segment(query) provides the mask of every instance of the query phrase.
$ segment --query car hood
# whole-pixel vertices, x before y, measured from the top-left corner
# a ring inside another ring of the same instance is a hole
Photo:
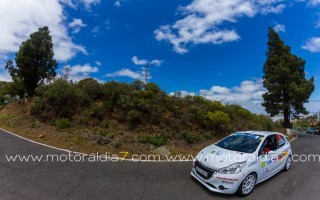
[[[213,144],[200,151],[196,158],[199,162],[205,166],[216,170],[230,165],[235,163],[247,161],[254,154],[245,153],[234,151],[229,150],[221,148]]]

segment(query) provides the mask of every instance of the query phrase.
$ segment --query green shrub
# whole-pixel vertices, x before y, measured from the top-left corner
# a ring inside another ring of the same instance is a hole
[[[142,113],[138,111],[134,110],[130,111],[127,114],[127,119],[131,126],[135,127],[141,123],[142,121],[143,120],[144,120]]]
[[[144,144],[149,142],[149,137],[151,136],[143,134],[141,135],[139,135],[139,141],[140,143],[144,143]]]
[[[155,136],[145,135],[140,135],[139,138],[139,142],[142,143],[148,143],[153,145],[157,147],[163,146],[163,145],[167,144],[167,138],[164,136],[159,135]]]
[[[193,143],[198,142],[201,140],[201,135],[199,133],[189,132],[185,132],[183,135],[185,140],[189,143]]]
[[[116,135],[115,133],[111,133],[109,136],[110,139],[114,139]]]
[[[117,141],[116,143],[115,141],[114,147],[118,149],[119,148],[122,146],[122,142],[121,141]]]
[[[5,96],[0,96],[0,106],[5,105],[8,100]],[[1,95],[1,94],[0,93],[0,95]]]
[[[87,78],[78,82],[77,86],[82,90],[89,96],[91,100],[95,100],[94,101],[103,97],[103,92],[102,85],[98,83],[95,79],[91,78]]]
[[[9,120],[15,117],[14,115],[10,114],[2,113],[4,114],[0,114],[0,119],[4,121],[5,121]]]
[[[209,112],[207,113],[207,117],[212,125],[213,125],[212,127],[216,130],[221,130],[221,126],[225,124],[228,124],[230,121],[230,119],[227,113],[220,111],[217,111],[213,112]]]
[[[238,113],[239,117],[247,119],[249,118],[251,114],[250,111],[247,110],[243,108],[242,108],[238,110],[237,111],[237,115]]]
[[[98,134],[102,136],[106,136],[108,133],[106,130],[102,129],[98,131]]]
[[[84,140],[80,133],[76,135],[75,140],[77,144],[81,144],[85,141]]]
[[[30,127],[33,129],[38,128],[40,126],[35,122],[33,122]]]
[[[63,118],[59,119],[56,121],[56,123],[57,125],[60,130],[69,128],[71,127],[71,123],[70,123],[69,119]]]
[[[95,118],[97,119],[101,119],[99,120],[103,119],[104,115],[103,104],[101,103],[94,103],[91,107],[90,111],[90,115]]]
[[[56,118],[69,118],[73,116],[85,102],[81,102],[87,100],[86,94],[85,94],[74,86],[73,84],[61,79],[59,79],[48,85],[42,86],[37,88],[36,93],[38,96],[31,107],[31,114],[41,118],[41,119],[46,120]]]
[[[167,138],[163,136],[154,136],[149,138],[149,143],[157,147],[163,146],[163,145],[167,144]]]

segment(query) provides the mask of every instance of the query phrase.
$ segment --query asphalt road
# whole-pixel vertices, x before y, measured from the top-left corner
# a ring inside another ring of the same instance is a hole
[[[235,195],[223,195],[210,192],[190,177],[191,162],[169,163],[141,163],[124,161],[115,163],[111,162],[82,162],[78,163],[72,162],[8,162],[5,155],[35,155],[58,154],[65,153],[60,151],[25,141],[0,130],[0,200],[29,199],[35,200],[40,199],[113,199],[181,199],[185,200],[190,199],[240,199]],[[245,199],[319,199],[320,195],[319,187],[320,181],[320,162],[307,162],[309,163],[295,162],[289,172],[282,172],[274,177],[263,183],[258,185],[252,194]],[[313,154],[320,153],[320,136],[301,134],[296,140],[291,143],[294,153],[299,154]]]

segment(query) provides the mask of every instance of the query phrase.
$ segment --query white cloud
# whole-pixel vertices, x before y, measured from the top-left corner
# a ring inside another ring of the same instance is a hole
[[[90,9],[92,7],[90,6],[96,5],[100,3],[100,0],[78,0],[79,2],[84,4],[87,9]]]
[[[80,4],[84,5],[87,10],[90,10],[92,6],[96,5],[100,3],[100,0],[59,0],[60,3],[66,6],[68,6],[74,9],[77,9]]]
[[[48,26],[50,29],[54,46],[55,58],[59,61],[67,61],[74,57],[78,52],[87,53],[84,47],[74,43],[68,33],[67,27],[63,24],[66,18],[64,15],[63,7],[59,4],[59,0],[48,0],[44,1],[34,0],[25,0],[18,3],[14,0],[7,0],[5,1],[1,1],[0,6],[0,28],[1,32],[0,43],[0,54],[11,54],[17,52],[20,44],[28,38],[30,34],[38,30],[39,27]]]
[[[95,62],[97,66],[101,66],[103,64],[99,61],[97,61]]]
[[[262,84],[262,82],[260,81],[256,82],[258,81],[246,80],[246,81],[242,81],[240,85],[240,87],[234,87],[234,90],[241,93],[249,93],[254,92],[260,89],[258,88],[261,88]]]
[[[144,78],[144,76],[142,72],[135,72],[127,68],[124,68],[116,72],[107,74],[106,76],[109,77],[127,77],[138,80],[143,80]]]
[[[119,7],[121,7],[121,2],[122,1],[118,0],[116,2],[115,0],[114,6]]]
[[[239,17],[252,17],[259,13],[265,14],[272,13],[280,13],[285,8],[285,4],[279,4],[283,0],[230,0],[226,1],[218,0],[193,0],[192,3],[184,7],[180,7],[180,11],[185,17],[177,21],[171,25],[163,25],[154,31],[155,37],[158,41],[163,41],[171,43],[175,52],[182,54],[188,52],[187,45],[190,44],[203,44],[207,43],[216,44],[221,44],[227,42],[232,42],[241,39],[236,30],[231,28],[227,29],[221,27],[225,23],[235,23]]]
[[[177,92],[172,92],[168,94],[171,96],[179,96],[183,97],[188,96],[194,96],[197,94],[193,92],[183,91],[179,91]]]
[[[62,68],[66,68],[70,69],[69,78],[71,80],[75,81],[79,81],[86,78],[90,78],[90,75],[99,71],[99,68],[94,66],[91,66],[90,64],[87,64],[83,65],[72,65],[74,66],[68,65],[66,65]]]
[[[312,7],[319,6],[320,4],[320,0],[308,0],[307,2],[307,6]]]
[[[0,81],[4,81],[8,82],[12,81],[12,79],[10,75],[6,69],[5,70],[5,65],[6,65],[5,61],[8,60],[7,56],[5,55],[0,54]]]
[[[76,9],[77,6],[76,5],[72,0],[59,0],[61,4],[66,5],[64,6],[68,6],[72,8]]]
[[[104,22],[104,28],[101,27],[103,26],[94,26],[92,30],[91,29],[91,33],[93,34],[93,37],[96,37],[104,34],[105,32],[106,31],[111,29],[111,23],[109,19],[106,19]]]
[[[136,65],[144,65],[149,64],[159,66],[161,66],[163,62],[163,60],[159,60],[155,59],[156,60],[149,61],[145,59],[138,59],[138,57],[137,56],[133,56],[132,58],[132,62]]]
[[[96,37],[101,34],[101,28],[99,26],[95,26],[91,31],[94,37]]]
[[[143,59],[139,60],[137,56],[133,56],[132,58],[132,62],[136,65],[145,65],[149,62],[145,59]]]
[[[307,40],[305,42],[302,46],[302,49],[309,50],[307,51],[314,52],[320,52],[320,37],[313,37],[311,38],[310,38]]]
[[[275,6],[271,5],[267,5],[266,7],[262,7],[261,9],[261,13],[264,14],[274,13],[277,14],[282,13],[285,8],[286,8],[286,5],[284,4],[280,4]]]
[[[87,26],[86,23],[85,25],[81,19],[76,19],[75,17],[71,23],[70,22],[68,26],[72,29],[72,33],[78,33],[81,29],[82,28]]]
[[[10,75],[7,71],[4,71],[0,70],[0,81],[11,82],[12,80],[11,76]]]
[[[285,33],[286,29],[286,26],[282,24],[278,24],[278,22],[274,27],[273,29],[277,32],[279,32],[277,33],[281,32]]]
[[[2,68],[0,68],[0,81],[3,81],[8,82],[12,81],[12,79],[10,75],[7,70],[6,70]]]
[[[211,90],[206,90],[204,89],[200,90],[200,94],[204,94],[208,96],[210,96],[216,94],[220,94],[225,95],[230,94],[230,89],[229,89],[225,87],[217,86],[213,86],[209,89]]]
[[[209,90],[205,89],[201,89],[197,92],[181,91],[181,96],[192,95],[199,95],[204,97],[210,100],[219,101],[225,104],[238,104],[254,113],[265,113],[264,108],[260,105],[263,101],[262,95],[265,91],[263,84],[261,79],[257,79],[255,80],[246,80],[241,82],[239,86],[235,86],[230,88],[225,87],[216,85],[211,87]],[[172,91],[169,95],[176,95]]]
[[[237,103],[242,104],[247,102],[248,101],[253,101],[262,100],[262,95],[264,91],[262,80],[258,80],[254,81],[250,80],[246,80],[241,82],[240,86],[236,86],[232,88],[228,88],[220,86],[214,86],[209,90],[202,89],[199,93],[203,96],[209,99],[221,101],[225,103]]]
[[[150,61],[146,59],[140,59],[136,56],[134,56],[132,57],[132,61],[135,65],[139,65],[143,67],[140,68],[140,71],[132,71],[132,70],[127,68],[123,68],[120,70],[113,73],[110,73],[105,76],[108,77],[127,77],[138,80],[145,81],[147,77],[149,81],[152,78],[149,71],[148,70],[148,75],[146,78],[146,70],[144,66],[147,64],[155,65],[160,67],[163,62],[162,60],[157,60],[157,59]]]
[[[105,27],[106,30],[110,30],[111,28],[111,21],[108,19],[106,19],[104,23]]]

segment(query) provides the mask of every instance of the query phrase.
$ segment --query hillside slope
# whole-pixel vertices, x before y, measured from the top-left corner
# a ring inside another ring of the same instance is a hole
[[[222,137],[235,131],[246,130],[273,130],[273,121],[261,115],[252,114],[247,110],[237,105],[224,105],[216,101],[210,101],[198,96],[182,96],[178,93],[172,96],[168,95],[153,83],[145,84],[139,81],[131,83],[109,82],[101,84],[92,79],[85,79],[77,83],[70,82],[59,79],[48,85],[42,86],[37,89],[37,96],[27,101],[22,100],[13,102],[5,106],[0,112],[0,126],[16,131],[24,136],[64,148],[68,148],[89,153],[96,152],[117,152],[124,150],[134,153],[152,153],[157,147],[164,146],[173,154],[184,154],[193,153]]]

